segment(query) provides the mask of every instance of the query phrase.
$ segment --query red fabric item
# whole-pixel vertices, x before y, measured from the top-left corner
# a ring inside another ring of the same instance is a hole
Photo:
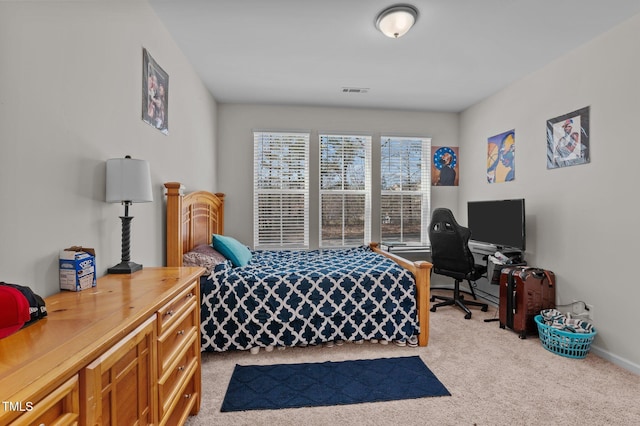
[[[30,320],[29,302],[21,292],[15,288],[6,286],[0,286],[0,338],[4,338],[17,331],[27,322]]]

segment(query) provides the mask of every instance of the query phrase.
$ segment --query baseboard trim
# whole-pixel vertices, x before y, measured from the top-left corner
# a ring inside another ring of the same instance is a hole
[[[628,360],[611,353],[597,346],[593,345],[590,350],[593,354],[598,356],[609,361],[618,366],[638,375],[640,375],[640,365],[634,363]]]

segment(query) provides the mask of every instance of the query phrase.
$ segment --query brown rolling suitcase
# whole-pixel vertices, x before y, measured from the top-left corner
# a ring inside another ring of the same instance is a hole
[[[501,328],[507,327],[518,333],[520,338],[526,338],[526,334],[537,334],[537,326],[533,318],[539,314],[541,310],[555,307],[555,276],[553,272],[538,268],[523,266],[502,269],[500,278],[499,303],[499,319]]]

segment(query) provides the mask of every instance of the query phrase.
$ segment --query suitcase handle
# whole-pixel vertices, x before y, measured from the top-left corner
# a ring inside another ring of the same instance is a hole
[[[515,287],[515,282],[514,275],[517,269],[513,268],[508,272],[507,281],[507,324],[509,327],[513,327],[514,317],[517,312],[516,294]]]
[[[530,273],[536,278],[542,280],[547,279],[549,287],[553,287],[553,281],[551,275],[549,271],[541,268],[525,267],[527,268],[523,268],[522,272],[524,273],[525,271]]]

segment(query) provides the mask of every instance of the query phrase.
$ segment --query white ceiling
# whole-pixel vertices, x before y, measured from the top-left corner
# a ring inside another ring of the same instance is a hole
[[[419,11],[418,23],[403,37],[397,40],[384,37],[373,25],[379,11],[393,4],[394,0],[150,0],[151,5],[217,101],[227,103],[253,103],[447,111],[461,111],[610,29],[640,12],[640,0],[409,0]],[[342,87],[369,88],[366,94],[342,93]]]

